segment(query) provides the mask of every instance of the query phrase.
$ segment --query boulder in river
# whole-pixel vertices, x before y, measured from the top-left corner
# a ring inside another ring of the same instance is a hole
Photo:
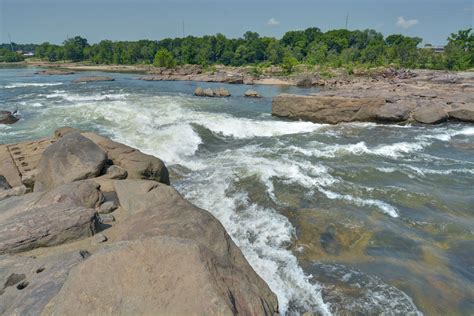
[[[200,87],[197,87],[194,92],[195,96],[208,97],[228,97],[231,95],[229,91],[225,88],[221,87],[214,89],[208,88],[204,89]]]
[[[261,96],[257,91],[250,89],[246,91],[244,95],[245,97],[254,98],[261,98]]]
[[[16,113],[16,111],[12,112],[8,111],[0,111],[0,124],[12,124],[18,121],[20,119],[15,115]]]
[[[222,87],[218,87],[220,88],[214,89],[214,95],[218,97],[229,97],[231,96],[230,92],[226,89]]]

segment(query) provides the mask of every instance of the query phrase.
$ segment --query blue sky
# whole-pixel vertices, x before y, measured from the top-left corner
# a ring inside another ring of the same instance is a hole
[[[92,43],[105,39],[117,40],[160,39],[168,37],[180,37],[182,33],[182,21],[184,21],[186,35],[199,35],[222,33],[229,37],[238,37],[248,30],[255,31],[262,35],[280,37],[288,30],[295,30],[315,26],[325,30],[345,27],[346,15],[349,14],[348,29],[374,29],[386,35],[395,33],[422,37],[425,43],[444,44],[449,34],[463,28],[472,27],[474,0],[364,0],[355,1],[341,0],[215,0],[177,0],[173,1],[147,0],[0,0],[0,42],[8,42],[8,33],[16,43],[40,43],[46,41],[53,43],[60,43],[68,36],[82,35]]]

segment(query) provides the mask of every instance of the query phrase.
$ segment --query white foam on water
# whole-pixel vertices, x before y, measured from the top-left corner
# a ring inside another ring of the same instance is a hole
[[[236,118],[224,115],[219,115],[219,119],[211,120],[207,117],[201,117],[196,120],[196,123],[202,125],[216,133],[219,133],[225,136],[231,136],[238,139],[258,137],[265,137],[286,135],[313,132],[325,125],[310,123],[312,122],[287,122],[279,121],[257,120],[238,118]]]
[[[442,141],[450,141],[453,137],[458,136],[470,136],[474,135],[474,127],[466,127],[460,130],[457,130],[449,128],[445,128],[444,132],[439,134],[438,129],[435,134],[425,134],[417,136],[418,139],[436,139]]]
[[[44,96],[49,99],[54,98],[60,98],[67,101],[72,102],[82,102],[105,101],[120,100],[124,100],[130,95],[127,93],[112,93],[110,94],[104,93],[85,95],[74,93],[70,93],[63,90],[56,90],[51,93]]]
[[[353,144],[327,144],[316,142],[312,142],[312,145],[316,147],[311,149],[292,146],[288,147],[293,151],[298,152],[304,155],[325,158],[333,158],[345,155],[355,155],[359,156],[364,155],[376,155],[394,159],[402,157],[407,154],[410,154],[422,150],[431,144],[430,142],[422,141],[412,143],[406,142],[399,142],[391,144],[381,145],[369,148],[365,142],[363,141]]]
[[[272,209],[266,208],[250,203],[245,192],[228,193],[229,184],[235,179],[235,167],[230,164],[220,166],[217,170],[213,168],[203,171],[201,176],[195,174],[191,176],[194,180],[188,181],[180,189],[186,197],[202,208],[210,210],[219,220],[230,234],[254,269],[267,283],[271,289],[278,297],[279,307],[282,314],[287,313],[290,304],[294,305],[301,310],[312,311],[317,311],[324,315],[330,314],[328,307],[322,300],[320,286],[311,282],[309,278],[300,267],[295,256],[287,248],[294,237],[294,229],[286,217],[282,216]]]
[[[15,83],[9,84],[4,86],[4,88],[9,89],[17,88],[30,87],[39,87],[56,86],[64,84],[60,82],[56,82],[58,83]]]
[[[321,192],[325,194],[328,198],[342,200],[350,202],[358,206],[363,207],[374,207],[380,210],[384,213],[394,218],[399,217],[398,209],[391,205],[382,201],[373,199],[365,199],[345,194],[336,193],[328,190],[320,189]]]
[[[422,176],[433,175],[441,175],[462,174],[474,174],[474,167],[472,168],[460,168],[450,169],[438,170],[425,168],[417,167],[411,165],[405,164],[401,165],[413,171],[418,175]]]
[[[377,167],[376,169],[379,171],[386,173],[392,173],[397,171],[397,169],[389,167]]]

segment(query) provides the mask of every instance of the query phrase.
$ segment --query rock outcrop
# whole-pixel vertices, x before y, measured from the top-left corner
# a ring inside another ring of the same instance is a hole
[[[186,201],[169,183],[167,170],[161,160],[96,134],[61,127],[45,149],[29,141],[28,147],[40,148],[41,156],[38,160],[38,176],[31,179],[36,192],[0,199],[0,277],[4,286],[0,290],[0,314],[155,314],[176,315],[188,314],[211,315],[278,315],[278,304],[275,296],[266,284],[255,272],[220,223],[209,213]],[[2,192],[13,189],[7,177],[1,177]],[[5,146],[23,153],[24,143]],[[29,168],[37,169],[32,163]],[[10,157],[14,166],[16,160]]]
[[[281,94],[273,99],[272,108],[272,114],[276,116],[292,119],[300,119],[307,120],[318,123],[325,123],[334,124],[342,122],[367,121],[375,121],[379,109],[385,104],[385,100],[381,98],[350,98],[326,96],[305,96],[299,95]]]
[[[114,81],[115,79],[110,77],[98,76],[90,76],[86,77],[81,77],[74,80],[73,79],[73,83],[83,83],[91,82],[110,81]]]
[[[282,94],[273,99],[272,108],[272,115],[291,119],[306,120],[318,123],[324,123],[335,124],[343,122],[371,122],[390,123],[413,122],[425,124],[437,124],[452,120],[467,122],[474,122],[474,100],[468,95],[453,96],[449,99],[436,93],[428,91],[418,91],[400,94],[395,94],[384,91],[362,90],[337,90],[333,91],[325,91],[309,96]]]

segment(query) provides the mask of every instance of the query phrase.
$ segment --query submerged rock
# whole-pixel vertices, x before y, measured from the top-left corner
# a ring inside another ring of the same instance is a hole
[[[58,69],[45,69],[47,70],[43,70],[35,72],[35,74],[42,75],[70,75],[75,73],[74,71]]]
[[[393,257],[401,259],[412,259],[414,260],[422,258],[422,250],[420,246],[416,242],[411,239],[404,237],[392,232],[388,231],[382,231],[374,234],[370,240],[368,245],[366,249],[366,253],[371,256],[378,256]]]
[[[86,77],[81,77],[77,79],[73,80],[73,83],[83,83],[91,82],[110,81],[114,81],[115,79],[110,77],[98,76],[90,76]]]

